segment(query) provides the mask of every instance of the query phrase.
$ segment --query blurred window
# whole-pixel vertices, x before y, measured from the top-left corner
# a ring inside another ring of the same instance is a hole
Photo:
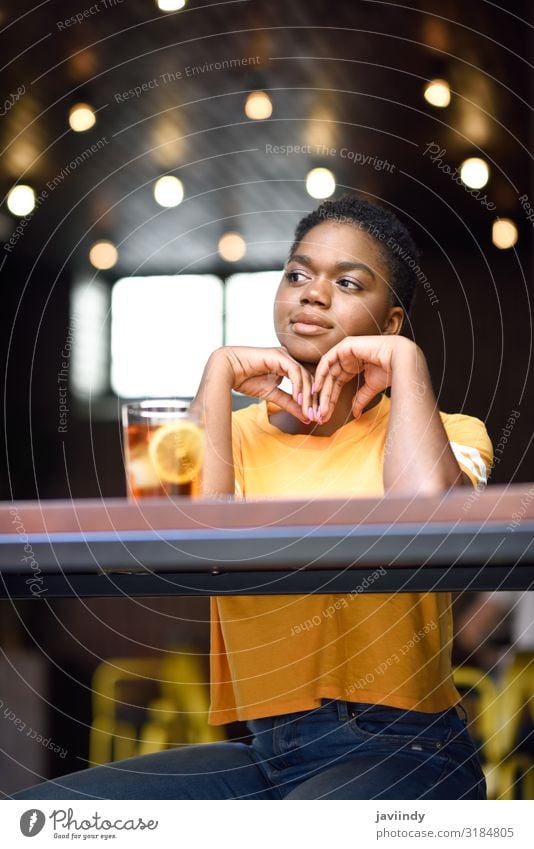
[[[124,398],[147,397],[191,397],[196,393],[206,361],[213,350],[221,345],[223,340],[223,285],[220,279],[212,275],[181,275],[175,276],[132,277],[119,279],[113,286],[111,304],[111,386],[116,394]]]
[[[109,328],[108,324],[109,302],[109,287],[100,281],[94,279],[85,283],[78,283],[71,292],[69,334],[64,347],[65,355],[69,354],[72,363],[71,384],[74,394],[82,399],[92,396],[100,396],[107,392],[109,387]]]
[[[95,279],[74,288],[71,300],[71,323],[73,340],[72,387],[78,397],[85,398],[108,395],[110,389],[121,398],[160,397],[190,397],[195,396],[207,358],[221,344],[266,347],[279,346],[273,327],[273,302],[282,274],[281,270],[233,274],[225,282],[215,275],[194,275],[127,277],[119,279],[111,288],[111,304],[108,286]]]
[[[273,305],[276,292],[282,276],[282,271],[266,271],[253,273],[237,273],[228,278],[226,282],[226,324],[225,343],[231,345],[239,345],[263,347],[279,346],[273,324]]]

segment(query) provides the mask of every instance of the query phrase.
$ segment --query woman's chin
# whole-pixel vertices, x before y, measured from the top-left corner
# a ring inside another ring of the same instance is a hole
[[[299,337],[294,334],[284,334],[282,333],[277,335],[280,343],[294,359],[303,364],[310,364],[317,365],[321,358],[331,347],[327,345],[318,345],[316,340]]]

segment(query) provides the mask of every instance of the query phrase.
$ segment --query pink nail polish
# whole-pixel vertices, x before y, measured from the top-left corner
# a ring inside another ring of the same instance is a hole
[[[310,420],[310,421],[314,419],[314,412],[312,407],[310,406],[308,409],[308,416]]]
[[[299,393],[297,399],[297,403],[300,405],[302,402],[302,393]]]

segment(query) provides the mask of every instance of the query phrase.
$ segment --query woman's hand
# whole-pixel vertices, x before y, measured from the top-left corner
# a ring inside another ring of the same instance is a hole
[[[414,343],[404,337],[393,335],[372,335],[374,336],[347,337],[323,355],[316,369],[313,388],[316,394],[317,412],[321,422],[329,421],[344,386],[359,375],[359,387],[352,401],[352,411],[354,418],[358,419],[365,408],[378,394],[390,386],[392,382],[395,360],[401,353],[405,354],[410,346],[415,356],[417,348]]]
[[[302,365],[292,358],[284,347],[274,348],[261,348],[238,346],[225,346],[219,349],[211,356],[227,364],[230,376],[231,388],[249,396],[271,401],[303,422],[308,423],[311,418],[309,414],[312,403],[312,395],[311,390],[312,380],[311,376]],[[279,385],[286,376],[292,382],[292,395],[280,389]]]

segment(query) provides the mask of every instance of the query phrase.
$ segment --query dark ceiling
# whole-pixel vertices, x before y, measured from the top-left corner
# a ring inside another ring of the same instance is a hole
[[[242,268],[279,266],[298,215],[313,205],[304,187],[305,174],[316,164],[332,168],[339,184],[398,206],[423,242],[436,239],[424,232],[438,215],[442,233],[457,214],[469,216],[469,228],[489,228],[488,212],[442,174],[423,152],[430,141],[442,146],[452,167],[472,152],[482,152],[493,164],[488,194],[501,215],[517,214],[517,199],[529,168],[529,46],[528,3],[507,3],[505,9],[484,0],[400,3],[369,0],[232,0],[220,3],[191,0],[182,12],[161,13],[153,0],[108,0],[2,4],[2,49],[5,98],[24,85],[25,93],[2,118],[2,195],[17,180],[31,184],[39,195],[59,174],[59,183],[40,204],[14,254],[45,253],[57,266],[89,271],[87,251],[94,238],[108,237],[120,246],[119,273],[164,273],[183,269],[224,271],[215,253],[219,236],[228,229],[241,231],[249,246]],[[158,208],[151,193],[154,180],[163,173],[174,173],[185,183],[185,202],[173,209]],[[436,75],[448,78],[455,95],[447,110],[431,108],[422,98],[423,81]],[[270,91],[274,112],[268,121],[248,121],[243,110],[246,93],[259,87]],[[67,124],[68,109],[79,100],[91,103],[98,111],[96,127],[84,133],[72,133]],[[344,149],[391,164],[388,170],[353,162],[340,153]],[[269,152],[269,145],[312,145],[312,153],[280,155]],[[3,207],[0,238],[6,240],[17,223]],[[69,163],[99,141],[100,148],[69,174]],[[139,96],[122,97],[125,91],[145,85]],[[336,151],[330,155],[315,151],[320,144]],[[67,19],[86,12],[81,22],[66,24]],[[208,67],[225,61],[232,67]]]

